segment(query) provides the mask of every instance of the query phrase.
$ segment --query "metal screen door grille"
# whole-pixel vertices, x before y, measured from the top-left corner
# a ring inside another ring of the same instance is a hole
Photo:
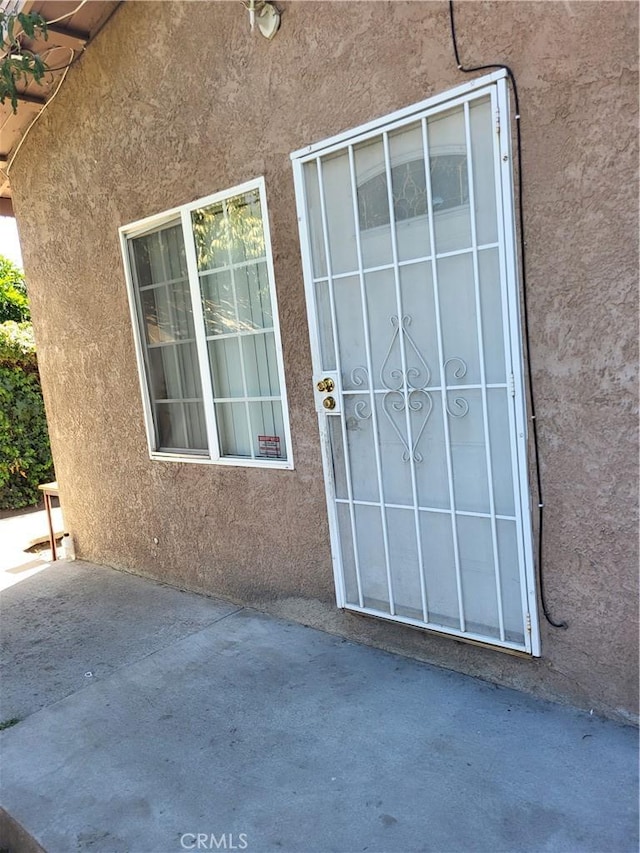
[[[336,377],[330,401],[318,399],[339,606],[537,655],[537,629],[531,630],[535,605],[527,500],[523,400],[511,216],[511,194],[507,132],[500,135],[499,118],[508,108],[505,83],[495,74],[491,84],[430,107],[293,155],[298,198],[315,377]]]

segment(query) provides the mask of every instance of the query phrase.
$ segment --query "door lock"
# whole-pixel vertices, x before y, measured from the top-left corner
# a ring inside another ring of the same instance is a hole
[[[334,398],[330,396],[323,399],[323,407],[328,410],[333,410],[336,406],[336,402]],[[333,386],[333,381],[332,384]]]
[[[335,386],[334,380],[328,377],[323,379],[318,382],[316,387],[319,392],[326,392],[330,393],[334,390]]]

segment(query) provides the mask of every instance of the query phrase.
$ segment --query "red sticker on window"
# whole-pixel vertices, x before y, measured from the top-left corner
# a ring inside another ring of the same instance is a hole
[[[279,436],[263,435],[258,435],[259,451],[260,456],[275,458],[281,458],[281,441]]]

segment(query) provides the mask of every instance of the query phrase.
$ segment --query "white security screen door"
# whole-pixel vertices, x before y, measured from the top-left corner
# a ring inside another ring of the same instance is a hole
[[[500,72],[410,109],[293,155],[314,366],[315,395],[320,424],[338,606],[510,649],[539,654],[526,473],[524,409],[513,229],[508,104],[504,75]]]

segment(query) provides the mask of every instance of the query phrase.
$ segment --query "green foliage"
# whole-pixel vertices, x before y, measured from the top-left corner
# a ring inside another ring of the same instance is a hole
[[[8,321],[0,325],[0,509],[20,508],[37,503],[39,498],[38,484],[51,481],[54,477],[47,427],[36,359],[32,328],[30,324]]]
[[[24,34],[30,39],[42,37],[45,41],[48,37],[46,20],[38,13],[10,13],[0,10],[0,28],[2,32],[2,48],[0,54],[0,103],[4,104],[6,99],[10,100],[14,114],[17,110],[18,102],[18,84],[22,82],[25,86],[33,80],[40,83],[47,70],[46,64],[40,56],[22,47],[22,35]]]
[[[0,324],[10,320],[21,323],[30,321],[30,313],[24,277],[22,271],[8,259],[0,254]]]

